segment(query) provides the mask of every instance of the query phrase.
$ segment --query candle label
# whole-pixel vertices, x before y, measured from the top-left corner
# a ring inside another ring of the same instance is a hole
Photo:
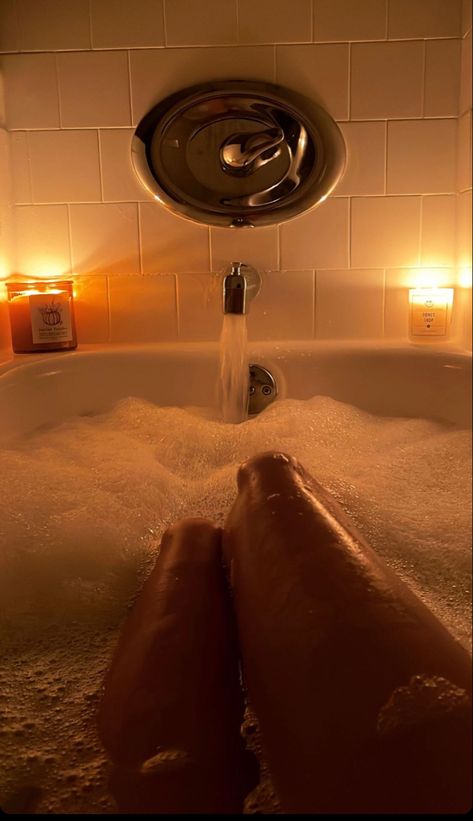
[[[416,298],[412,305],[412,324],[411,329],[413,335],[445,335],[447,330],[447,318],[448,306],[446,302],[440,303],[428,297],[420,299]]]
[[[29,296],[29,302],[33,344],[72,340],[72,329],[70,297],[67,293],[43,293]]]

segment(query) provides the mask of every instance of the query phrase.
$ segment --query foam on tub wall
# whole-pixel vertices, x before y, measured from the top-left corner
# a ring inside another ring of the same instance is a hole
[[[357,0],[355,16],[351,0],[127,0],[42,0],[1,0],[0,50],[6,89],[6,122],[9,129],[17,237],[12,271],[36,275],[75,275],[80,342],[217,339],[221,325],[220,291],[216,274],[232,259],[243,258],[264,272],[263,291],[249,314],[250,338],[407,338],[407,292],[416,269],[433,268],[439,285],[457,285],[457,262],[467,265],[471,182],[466,161],[471,136],[471,90],[467,79],[471,48],[471,0]],[[319,208],[284,225],[241,232],[196,225],[166,212],[138,185],[129,160],[132,130],[146,111],[168,93],[197,82],[236,77],[278,82],[315,98],[336,118],[347,142],[348,164],[345,176],[331,197]],[[467,288],[456,300],[454,329],[459,339],[467,326]]]

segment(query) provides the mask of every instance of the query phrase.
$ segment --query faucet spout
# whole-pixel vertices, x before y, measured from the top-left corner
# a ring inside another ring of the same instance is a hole
[[[261,278],[257,271],[252,267],[241,262],[231,262],[230,272],[225,275],[223,283],[223,310],[224,314],[246,314],[248,310],[248,303],[259,291],[261,282]]]

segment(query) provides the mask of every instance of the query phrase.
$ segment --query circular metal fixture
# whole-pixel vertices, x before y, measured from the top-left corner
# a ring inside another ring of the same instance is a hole
[[[166,207],[186,218],[209,225],[237,227],[252,227],[284,222],[322,202],[334,188],[343,173],[345,162],[345,144],[340,130],[330,115],[314,102],[282,87],[266,83],[242,81],[219,82],[190,87],[168,97],[152,109],[139,123],[132,140],[132,160],[137,175],[146,188]]]

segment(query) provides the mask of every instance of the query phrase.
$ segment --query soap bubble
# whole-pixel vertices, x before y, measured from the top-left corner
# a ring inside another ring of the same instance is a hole
[[[378,417],[327,397],[318,396],[311,399],[277,401],[256,417],[236,426],[222,423],[211,410],[157,407],[139,398],[125,398],[104,414],[70,419],[55,428],[40,430],[0,451],[0,545],[0,652],[2,659],[0,690],[0,727],[2,742],[0,773],[0,802],[21,793],[24,784],[40,791],[38,812],[114,812],[114,805],[106,789],[108,765],[95,731],[95,716],[103,676],[112,655],[120,625],[155,560],[164,528],[183,516],[205,516],[222,525],[236,495],[236,469],[247,457],[266,450],[284,451],[297,458],[320,483],[330,490],[377,552],[398,573],[465,646],[470,642],[471,476],[471,433],[430,420]]]

